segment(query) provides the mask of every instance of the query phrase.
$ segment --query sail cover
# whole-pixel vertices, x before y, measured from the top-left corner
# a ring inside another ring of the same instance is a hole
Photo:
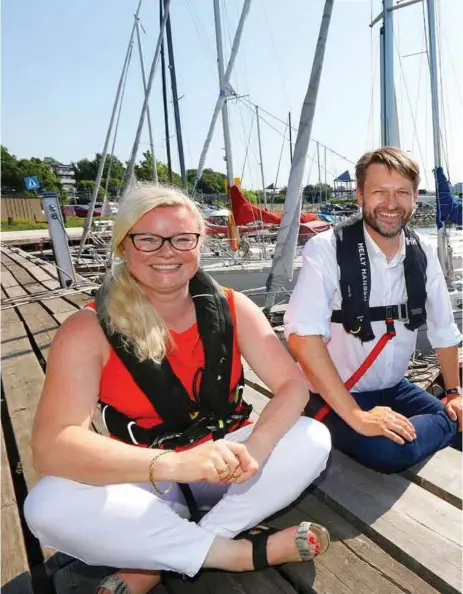
[[[436,223],[438,228],[441,228],[445,222],[452,222],[459,225],[462,225],[462,204],[452,193],[450,184],[445,175],[442,167],[438,167],[434,170],[436,185]]]
[[[276,211],[271,211],[255,206],[248,201],[237,186],[232,186],[230,190],[233,214],[237,225],[243,225],[257,221],[278,225],[281,224],[283,213]],[[319,220],[318,216],[314,213],[301,213],[300,219],[300,223],[310,223],[308,222]]]

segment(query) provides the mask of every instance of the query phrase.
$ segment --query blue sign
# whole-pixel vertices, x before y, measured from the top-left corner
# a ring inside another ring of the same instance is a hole
[[[40,189],[40,183],[37,177],[38,176],[31,176],[29,177],[25,177],[24,180],[25,185],[26,189],[27,190],[31,191]]]

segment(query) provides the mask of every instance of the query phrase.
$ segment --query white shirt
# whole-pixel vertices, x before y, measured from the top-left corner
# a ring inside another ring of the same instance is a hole
[[[362,344],[361,340],[346,332],[341,324],[331,322],[332,311],[341,309],[341,295],[339,281],[340,273],[336,258],[336,241],[334,231],[329,230],[314,237],[307,242],[303,250],[302,268],[285,315],[285,335],[296,334],[301,336],[318,335],[323,337],[332,360],[343,382],[356,371],[385,331],[385,322],[371,322],[376,339]],[[425,237],[419,237],[427,258],[426,308],[427,316],[427,335],[433,348],[442,348],[459,345],[461,335],[454,321],[450,299],[436,250]],[[394,386],[403,379],[415,348],[417,332],[406,329],[403,321],[395,321],[396,335],[387,345],[366,373],[353,388],[353,392],[379,390]],[[405,237],[402,231],[400,250],[390,262],[364,228],[366,246],[370,263],[371,278],[370,307],[393,305],[407,302],[407,298],[403,263],[405,256]]]

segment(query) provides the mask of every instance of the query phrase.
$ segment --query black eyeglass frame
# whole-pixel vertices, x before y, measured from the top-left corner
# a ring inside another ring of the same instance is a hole
[[[187,232],[189,233],[180,233],[169,237],[165,237],[158,235],[150,233],[129,233],[127,236],[130,238],[135,249],[143,253],[151,253],[160,250],[166,241],[171,245],[171,247],[177,251],[183,252],[190,251],[196,248],[199,242],[201,235],[200,233]],[[135,239],[138,236],[148,236],[157,238],[161,239],[161,243],[159,247],[151,250],[142,250],[136,246]],[[191,248],[185,249],[180,249],[174,246],[172,242],[173,239],[180,236],[186,236],[184,235],[192,236],[196,236],[196,243]]]

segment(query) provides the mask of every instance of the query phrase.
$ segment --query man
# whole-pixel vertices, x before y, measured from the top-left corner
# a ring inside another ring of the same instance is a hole
[[[454,321],[449,296],[435,248],[407,226],[416,207],[419,165],[398,148],[383,148],[364,155],[356,165],[357,195],[362,214],[308,241],[303,252],[303,266],[285,316],[285,331],[289,346],[310,381],[313,394],[307,411],[309,415],[324,421],[331,432],[334,446],[367,466],[382,472],[396,472],[409,467],[439,449],[455,444],[462,421],[462,406],[457,347],[462,337]],[[416,344],[417,328],[426,322],[428,338],[438,357],[446,389],[447,404],[403,378]],[[371,366],[362,374],[361,366],[368,357]]]

